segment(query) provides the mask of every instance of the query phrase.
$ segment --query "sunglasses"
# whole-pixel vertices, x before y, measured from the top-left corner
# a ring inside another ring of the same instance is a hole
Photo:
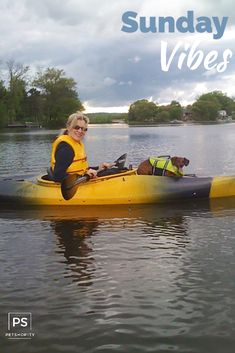
[[[87,128],[85,128],[78,125],[77,125],[74,127],[72,128],[76,130],[82,130],[80,131],[85,132],[89,129]]]

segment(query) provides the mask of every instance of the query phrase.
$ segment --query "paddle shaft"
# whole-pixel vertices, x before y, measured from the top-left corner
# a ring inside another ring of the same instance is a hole
[[[87,181],[91,178],[88,174],[83,175],[85,176],[80,177],[72,184],[66,187],[67,191],[68,190],[74,187],[75,186]]]
[[[72,198],[76,192],[78,185],[87,181],[91,179],[91,175],[86,174],[80,177],[76,177],[76,175],[70,174],[62,181],[61,186],[61,191],[62,195],[65,200],[68,200]],[[113,164],[112,162],[112,166],[116,166],[121,169],[123,170],[126,159],[126,154],[124,154],[118,158]]]

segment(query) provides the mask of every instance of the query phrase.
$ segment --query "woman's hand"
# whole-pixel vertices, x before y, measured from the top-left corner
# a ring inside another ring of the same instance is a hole
[[[99,171],[113,167],[115,164],[116,163],[108,163],[104,162],[100,164],[99,167],[98,171]]]
[[[93,169],[91,169],[91,168],[87,170],[86,173],[87,174],[89,175],[91,179],[98,177],[97,176],[97,171]]]

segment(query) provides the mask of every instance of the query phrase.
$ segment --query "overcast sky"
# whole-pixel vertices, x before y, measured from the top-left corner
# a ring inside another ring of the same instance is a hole
[[[235,13],[234,0],[194,0],[190,1],[184,0],[177,1],[173,0],[58,0],[0,0],[0,57],[2,69],[7,60],[12,59],[23,64],[31,65],[32,71],[39,67],[43,68],[52,67],[64,69],[67,75],[74,78],[78,85],[79,98],[88,106],[87,111],[103,111],[116,107],[124,110],[136,100],[146,98],[162,104],[168,103],[172,100],[177,100],[184,104],[194,101],[197,96],[205,92],[216,90],[220,90],[235,98]],[[213,34],[217,30],[212,25],[213,33],[194,34],[179,33],[176,29],[175,33],[142,33],[138,30],[134,33],[125,33],[121,31],[122,24],[122,15],[127,11],[135,11],[140,16],[155,16],[157,21],[160,16],[173,16],[175,20],[181,16],[185,16],[189,10],[194,11],[194,25],[198,16],[207,16],[212,22],[212,16],[218,17],[221,22],[223,16],[229,17],[223,36],[218,40],[213,39]],[[204,68],[203,63],[194,71],[190,70],[184,62],[180,71],[177,66],[180,49],[176,53],[168,72],[161,71],[161,41],[165,41],[168,46],[168,57],[178,42],[191,44],[198,43],[198,49],[202,50],[205,56],[212,50],[217,50],[218,54],[217,64],[223,61],[223,51],[229,48],[233,54],[224,72],[218,73],[216,69],[208,71]]]

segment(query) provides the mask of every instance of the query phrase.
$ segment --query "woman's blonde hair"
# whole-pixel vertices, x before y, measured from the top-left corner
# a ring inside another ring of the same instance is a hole
[[[78,121],[84,121],[87,125],[89,122],[89,118],[81,112],[79,111],[77,111],[69,116],[66,124],[66,128],[65,128],[61,130],[59,135],[61,135],[66,134],[66,133],[70,127],[73,128],[76,126]]]

